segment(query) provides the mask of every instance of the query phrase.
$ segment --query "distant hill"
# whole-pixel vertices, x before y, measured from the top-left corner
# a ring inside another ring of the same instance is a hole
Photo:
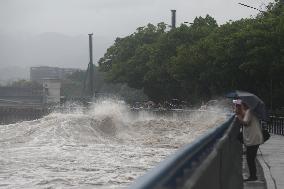
[[[88,41],[88,35],[69,36],[62,34],[49,32],[51,33],[44,33],[39,35],[23,34],[17,34],[0,33],[0,81],[18,78],[29,78],[29,67],[34,66],[51,66],[71,68],[77,68],[86,69],[89,60]],[[106,37],[101,37],[94,35],[93,44],[94,58],[94,62],[97,62],[104,54],[106,50],[113,42],[113,40]]]

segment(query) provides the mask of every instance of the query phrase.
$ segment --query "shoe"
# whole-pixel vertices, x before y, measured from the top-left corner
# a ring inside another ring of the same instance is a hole
[[[257,177],[250,177],[246,179],[244,179],[244,182],[256,181],[257,179]]]

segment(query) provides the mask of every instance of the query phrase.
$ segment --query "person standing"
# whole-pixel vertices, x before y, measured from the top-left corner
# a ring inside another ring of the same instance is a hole
[[[259,145],[263,143],[263,137],[261,129],[260,121],[259,120],[254,113],[248,106],[248,105],[243,102],[240,100],[238,100],[238,104],[240,104],[241,109],[238,113],[236,112],[237,117],[242,124],[243,126],[243,142],[246,148],[246,158],[249,170],[250,176],[246,179],[243,181],[253,181],[257,180],[256,171],[257,173],[256,166],[256,159],[257,151],[259,147]]]

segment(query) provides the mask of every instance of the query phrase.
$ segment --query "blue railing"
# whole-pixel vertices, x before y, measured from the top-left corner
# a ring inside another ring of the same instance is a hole
[[[162,162],[143,176],[137,179],[136,182],[128,188],[133,189],[180,188],[214,188],[218,189],[227,188],[242,188],[242,178],[241,155],[241,145],[237,139],[237,134],[239,131],[239,127],[232,116],[230,119],[220,126],[212,130],[194,142],[177,151],[177,152]],[[236,186],[231,187],[232,183]]]

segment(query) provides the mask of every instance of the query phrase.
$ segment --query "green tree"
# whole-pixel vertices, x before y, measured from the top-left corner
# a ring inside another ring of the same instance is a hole
[[[227,92],[236,89],[246,90],[254,93],[261,97],[268,104],[272,105],[276,108],[284,105],[283,92],[284,76],[284,6],[277,2],[269,5],[266,12],[261,13],[254,18],[242,19],[235,21],[230,21],[225,24],[218,26],[214,18],[208,15],[204,18],[200,17],[195,18],[194,22],[189,26],[183,24],[179,27],[170,30],[166,30],[166,25],[162,23],[156,26],[149,24],[145,27],[140,27],[132,34],[124,38],[117,38],[114,44],[107,51],[103,58],[99,60],[100,70],[106,72],[107,80],[111,82],[126,83],[131,87],[138,89],[143,89],[150,99],[156,101],[162,101],[174,98],[184,99],[194,103],[212,98],[219,95],[223,95]]]

